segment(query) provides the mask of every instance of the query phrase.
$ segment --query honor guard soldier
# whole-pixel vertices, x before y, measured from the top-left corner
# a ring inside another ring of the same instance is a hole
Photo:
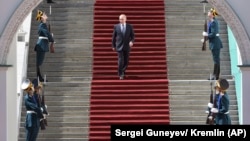
[[[44,77],[43,79],[40,68],[42,65],[44,61],[45,57],[45,53],[50,51],[50,49],[54,49],[54,40],[52,35],[49,31],[48,27],[46,23],[48,18],[45,12],[38,9],[36,19],[38,21],[40,21],[40,23],[38,27],[38,34],[39,36],[36,45],[34,49],[35,52],[36,50],[36,60],[37,76],[37,78],[38,76],[40,81],[44,81]],[[51,52],[53,53],[52,50]]]
[[[22,83],[21,88],[27,93],[24,97],[25,106],[27,111],[25,123],[26,135],[26,141],[36,141],[36,137],[37,138],[40,126],[40,119],[44,118],[43,117],[43,115],[41,109],[38,105],[37,101],[33,94],[34,94],[34,87],[30,80],[28,79],[27,79]]]
[[[40,120],[40,124],[41,130],[45,130],[47,125],[47,121],[46,116],[48,115],[47,108],[47,107],[44,102],[44,97],[42,96],[43,90],[43,84],[38,80],[40,79],[33,79],[32,82],[35,90],[34,91],[34,96],[35,98],[38,102],[38,107],[42,110],[43,116],[45,118],[41,119]]]
[[[219,79],[220,71],[220,52],[221,48],[223,48],[222,42],[219,36],[219,23],[216,17],[218,15],[217,11],[213,8],[211,8],[208,12],[209,22],[208,26],[208,30],[207,32],[203,31],[203,36],[206,36],[208,38],[209,44],[209,48],[211,51],[213,59],[214,64],[213,77],[210,79],[214,80],[218,80]]]
[[[226,91],[229,87],[229,84],[227,80],[222,78],[219,78],[216,82],[216,88],[219,92],[219,94],[216,101],[217,103],[217,108],[212,108],[211,111],[212,113],[216,113],[215,121],[216,125],[231,125],[231,119],[229,113],[229,108],[230,102],[229,97]]]

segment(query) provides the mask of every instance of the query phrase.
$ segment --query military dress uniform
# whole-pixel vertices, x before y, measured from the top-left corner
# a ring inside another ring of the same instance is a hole
[[[36,16],[37,21],[40,21],[40,23],[38,27],[38,36],[39,36],[35,47],[34,50],[35,52],[36,50],[36,58],[37,76],[38,76],[40,81],[44,81],[43,77],[42,77],[40,68],[42,65],[44,61],[45,57],[45,53],[48,52],[49,52],[49,42],[54,43],[54,40],[52,35],[49,31],[46,23],[42,21],[42,17],[45,13],[42,11],[38,10],[37,17]]]
[[[38,105],[37,101],[33,94],[34,90],[33,85],[28,79],[22,83],[22,89],[28,93],[24,96],[24,100],[26,109],[26,115],[25,126],[24,124],[26,131],[26,141],[36,141],[38,134],[40,126],[40,119],[44,118],[41,110]]]
[[[47,106],[46,106],[44,101],[43,99],[44,97],[42,95],[43,87],[41,82],[37,79],[33,79],[32,82],[34,86],[35,89],[39,89],[40,90],[39,94],[36,90],[34,93],[34,96],[36,100],[38,103],[37,102],[38,107],[42,110],[42,113],[44,117],[43,119],[40,119],[40,126],[41,128],[39,129],[44,130],[45,130],[47,125],[47,121],[46,116],[48,116],[49,115],[47,110]]]
[[[220,93],[217,98],[216,102],[217,104],[217,108],[213,108],[212,107],[211,112],[216,113],[215,120],[215,124],[218,125],[231,125],[231,118],[229,113],[229,109],[230,101],[229,96],[226,91],[229,87],[229,84],[227,80],[225,79],[219,78],[216,82],[216,88],[217,86],[220,92]]]
[[[213,7],[210,11],[213,15],[214,17],[208,24],[208,29],[207,33],[203,34],[203,36],[207,36],[209,43],[209,49],[211,50],[214,66],[213,75],[215,76],[211,79],[216,80],[214,79],[218,80],[219,79],[220,71],[220,52],[221,48],[223,48],[222,42],[219,35],[219,23],[217,19],[215,18],[218,14]]]

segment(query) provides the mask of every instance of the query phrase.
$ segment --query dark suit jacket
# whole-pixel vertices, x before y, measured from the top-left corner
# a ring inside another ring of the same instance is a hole
[[[38,39],[34,50],[36,51],[43,52],[48,52],[49,50],[49,42],[54,42],[54,40],[52,36],[47,27],[46,23],[41,22],[38,27],[38,35],[42,37],[47,37],[48,39],[49,40],[45,39]]]
[[[134,31],[132,25],[131,25],[127,23],[126,24],[126,30],[124,36],[121,30],[121,27],[120,22],[118,25],[117,23],[114,27],[112,41],[112,47],[117,49],[115,50],[117,51],[128,50],[129,52],[130,48],[129,43],[130,41],[134,42]]]

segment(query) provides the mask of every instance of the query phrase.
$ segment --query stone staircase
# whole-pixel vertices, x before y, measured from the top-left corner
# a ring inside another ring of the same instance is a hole
[[[201,41],[205,18],[203,12],[203,5],[199,2],[202,0],[165,0],[166,20],[166,28],[167,55],[168,77],[170,81],[170,103],[171,113],[170,111],[171,124],[205,124],[207,114],[205,113],[211,89],[210,87],[210,83],[207,79],[213,70],[213,63],[211,53],[208,47],[209,45],[207,42],[207,51],[201,51],[202,45]],[[231,102],[230,112],[233,124],[238,124],[238,114],[236,96],[234,81],[231,75],[231,69],[230,58],[227,34],[227,25],[220,15],[218,17],[220,24],[220,36],[223,42],[224,47],[221,51],[221,77],[227,78],[230,83],[230,87],[228,91]],[[211,4],[206,4],[206,12],[211,8]]]
[[[37,32],[38,23],[35,19],[37,9],[45,10],[48,16],[48,21],[51,25],[51,30],[54,35],[55,43],[55,54],[47,53],[45,61],[42,70],[43,74],[46,74],[46,77],[49,81],[45,87],[46,91],[45,92],[46,103],[50,114],[48,117],[48,126],[46,130],[40,130],[38,138],[38,141],[88,141],[89,113],[89,106],[90,88],[92,76],[92,45],[93,5],[94,1],[90,0],[53,0],[57,3],[51,5],[51,16],[50,13],[50,5],[43,1],[32,13],[32,22],[29,53],[28,60],[28,70],[27,74],[28,78],[33,79],[36,77],[35,61],[35,52],[32,50],[38,37]],[[23,106],[21,115],[19,141],[25,141],[25,136],[24,122],[25,120],[25,108]]]

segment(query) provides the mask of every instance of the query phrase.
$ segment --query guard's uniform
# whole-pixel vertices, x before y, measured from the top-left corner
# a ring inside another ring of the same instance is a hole
[[[216,125],[231,125],[231,120],[229,110],[230,100],[228,95],[226,91],[229,87],[229,84],[227,80],[225,79],[219,78],[216,82],[216,86],[218,89],[220,93],[218,95],[216,103],[217,103],[217,107],[211,109],[211,112],[216,113],[215,120]]]
[[[219,125],[231,125],[231,119],[229,113],[229,104],[230,106],[229,98],[228,94],[225,92],[224,94],[219,96],[218,99],[217,103],[218,107],[218,112],[216,116],[216,124]]]
[[[40,119],[43,118],[43,115],[41,110],[38,105],[37,101],[33,94],[34,93],[34,89],[33,84],[29,81],[31,80],[27,79],[22,84],[21,88],[28,93],[24,96],[24,100],[26,109],[26,115],[25,126],[24,124],[26,131],[26,141],[36,141],[37,136],[39,131],[40,123]]]
[[[53,36],[51,34],[48,29],[47,24],[42,21],[41,20],[42,15],[43,17],[44,12],[39,10],[38,11],[36,19],[41,22],[40,23],[38,27],[38,39],[36,45],[34,49],[35,52],[36,50],[36,59],[37,75],[39,78],[39,80],[44,81],[42,76],[41,73],[40,67],[41,67],[44,61],[45,57],[45,53],[49,51],[49,44],[50,42],[54,42]]]
[[[203,36],[207,36],[207,38],[209,42],[209,48],[211,51],[214,64],[213,76],[212,80],[217,80],[219,79],[220,71],[220,52],[221,48],[223,48],[222,42],[220,38],[219,31],[219,23],[216,17],[218,14],[214,8],[211,8],[211,9],[208,14],[208,15],[210,18],[210,22],[208,24],[208,30],[207,32],[203,32]]]
[[[24,97],[25,104],[27,112],[26,117],[25,125],[26,131],[26,141],[36,141],[37,136],[39,131],[40,125],[40,120],[43,116],[41,110],[38,106],[34,96],[29,96],[27,93]]]

